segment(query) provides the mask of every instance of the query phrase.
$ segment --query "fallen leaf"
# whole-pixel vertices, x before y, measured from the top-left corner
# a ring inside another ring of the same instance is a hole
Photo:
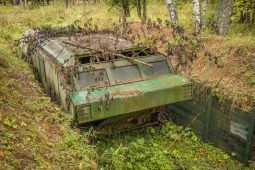
[[[3,102],[5,103],[9,102],[6,100],[8,100],[7,96],[3,96],[2,99]]]
[[[0,157],[4,157],[4,152],[0,150]]]

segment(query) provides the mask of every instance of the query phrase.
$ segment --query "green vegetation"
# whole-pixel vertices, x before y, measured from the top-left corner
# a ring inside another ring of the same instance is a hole
[[[216,148],[208,144],[204,143],[187,128],[183,133],[183,128],[170,123],[166,124],[161,127],[155,127],[147,128],[122,134],[116,133],[107,137],[100,137],[95,141],[91,139],[92,131],[87,131],[81,132],[75,129],[70,128],[71,116],[61,111],[61,108],[56,104],[50,101],[38,83],[29,64],[28,64],[20,58],[21,51],[16,47],[14,40],[20,38],[25,30],[32,27],[39,27],[46,26],[59,27],[66,26],[73,23],[77,20],[82,20],[88,18],[93,17],[93,22],[97,22],[101,26],[110,26],[119,19],[118,11],[108,11],[104,4],[97,5],[77,6],[65,10],[63,7],[56,5],[41,7],[29,10],[23,10],[19,7],[0,7],[0,124],[0,166],[4,169],[18,168],[21,169],[57,169],[61,168],[68,169],[97,169],[100,167],[107,169],[111,168],[116,169],[171,169],[175,168],[180,169],[184,168],[199,169],[239,169],[244,168],[242,164],[232,159],[235,155],[230,156]],[[163,4],[158,4],[154,6],[149,2],[147,18],[151,18],[154,20],[159,17],[163,20],[168,18],[168,14],[167,10]],[[191,4],[188,3],[179,10],[181,23],[188,30],[192,30]],[[139,21],[137,15],[133,15],[127,20],[134,21]],[[245,78],[244,81],[248,81],[253,85],[254,79]],[[137,12],[131,9],[131,14]]]
[[[107,169],[188,169],[219,169],[223,168],[234,169],[241,169],[243,166],[232,161],[228,155],[208,144],[203,143],[190,129],[177,126],[171,123],[167,123],[161,127],[152,127],[133,132],[129,132],[124,134],[115,134],[99,140],[97,144],[100,155],[99,164]]]

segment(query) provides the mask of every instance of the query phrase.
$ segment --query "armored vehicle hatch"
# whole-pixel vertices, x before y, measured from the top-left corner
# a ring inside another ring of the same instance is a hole
[[[95,34],[85,35],[81,33],[69,36],[57,36],[49,38],[40,38],[40,31],[29,30],[25,35],[21,42],[24,53],[26,57],[33,65],[45,90],[50,96],[58,101],[66,111],[72,113],[76,122],[78,125],[90,123],[132,114],[134,115],[144,111],[174,103],[192,99],[192,82],[183,76],[175,74],[171,64],[167,57],[162,54],[152,51],[148,48],[142,47],[136,47],[129,41],[117,37],[111,34]]]

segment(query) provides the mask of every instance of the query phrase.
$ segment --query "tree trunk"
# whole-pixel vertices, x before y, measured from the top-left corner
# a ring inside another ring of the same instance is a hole
[[[25,8],[25,2],[24,4],[23,0],[20,0],[20,5],[21,5],[24,10]]]
[[[250,13],[248,11],[246,14],[246,23],[249,23],[250,21]]]
[[[203,0],[201,12],[201,24],[202,30],[205,30],[206,29],[207,21],[206,16],[207,14],[207,10],[208,0]]]
[[[255,2],[253,2],[252,5],[252,10],[253,8],[252,14],[252,18],[251,22],[254,23],[255,19]]]
[[[173,24],[178,24],[178,20],[177,5],[176,0],[166,0],[166,5],[168,9],[170,18]]]
[[[27,8],[27,0],[24,0],[24,6],[26,10]]]
[[[129,0],[126,0],[126,9],[127,13],[126,11],[128,17],[130,17],[130,13]]]
[[[141,0],[137,0],[137,13],[139,18],[141,18]]]
[[[128,0],[122,0],[121,3],[122,1],[122,6],[123,12],[125,17],[129,17],[130,15],[129,3]]]
[[[255,12],[254,10],[252,17],[252,23],[254,23],[255,19]]]
[[[218,9],[218,15],[217,28],[216,30],[218,34],[222,35],[226,35],[228,32],[229,27],[231,23],[231,17],[233,10],[234,4],[234,0],[223,0],[221,3],[219,8]]]
[[[143,22],[145,22],[147,18],[147,4],[146,0],[143,0]]]
[[[200,18],[200,5],[199,0],[193,0],[193,8],[194,22],[194,30],[195,34],[198,34],[200,30],[200,23],[201,25]]]
[[[64,0],[65,8],[68,8],[69,0]]]
[[[242,23],[244,23],[245,17],[243,11],[241,11],[239,22]]]

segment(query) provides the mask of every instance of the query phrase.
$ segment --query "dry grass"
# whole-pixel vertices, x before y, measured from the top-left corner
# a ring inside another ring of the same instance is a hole
[[[192,65],[192,78],[198,81],[206,83],[209,87],[213,87],[215,92],[217,96],[223,99],[226,98],[234,100],[233,107],[237,107],[246,110],[250,110],[254,107],[255,103],[255,88],[254,84],[255,72],[254,66],[255,46],[255,42],[246,38],[226,38],[214,36],[205,44],[205,48],[199,53],[198,58]]]

